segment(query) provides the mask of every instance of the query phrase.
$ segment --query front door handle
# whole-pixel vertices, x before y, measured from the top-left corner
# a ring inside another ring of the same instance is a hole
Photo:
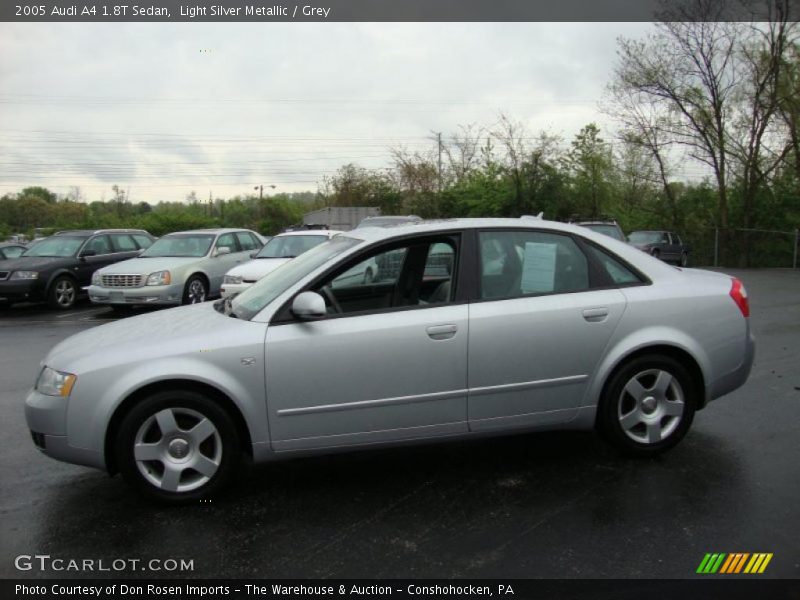
[[[443,340],[451,338],[457,333],[457,326],[454,324],[431,326],[426,328],[426,332],[431,339],[438,340]]]
[[[604,307],[596,308],[583,310],[582,314],[584,318],[587,322],[600,322],[605,321],[609,313],[608,309]]]

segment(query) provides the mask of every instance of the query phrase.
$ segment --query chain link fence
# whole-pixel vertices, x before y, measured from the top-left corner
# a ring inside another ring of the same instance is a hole
[[[699,233],[687,238],[691,245],[690,265],[699,267],[708,266],[735,268],[773,268],[777,267],[798,268],[798,251],[800,244],[800,230],[786,231],[755,229],[732,229],[714,228],[701,230]]]

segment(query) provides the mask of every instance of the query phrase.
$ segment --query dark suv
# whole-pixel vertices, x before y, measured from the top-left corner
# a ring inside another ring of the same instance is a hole
[[[666,262],[673,262],[683,267],[688,266],[688,257],[690,252],[690,248],[676,233],[668,231],[634,231],[629,235],[628,240],[630,244]]]
[[[52,308],[69,309],[89,285],[94,271],[107,265],[135,257],[152,244],[155,238],[144,230],[125,229],[106,229],[102,230],[83,230],[61,231],[27,249],[20,257],[0,262],[0,305],[8,306],[16,302],[37,301],[47,301]]]

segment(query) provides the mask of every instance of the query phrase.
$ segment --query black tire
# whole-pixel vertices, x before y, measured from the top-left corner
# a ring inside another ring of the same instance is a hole
[[[659,259],[660,259],[660,252],[658,249],[654,249],[651,254],[654,258]]]
[[[688,267],[688,254],[685,252],[683,252],[679,260],[679,265],[684,268]]]
[[[76,281],[71,277],[63,275],[56,278],[51,284],[47,293],[47,302],[50,307],[59,310],[69,310],[74,306],[77,299],[78,291],[78,287]]]
[[[648,457],[657,455],[675,446],[687,433],[691,425],[697,404],[699,387],[685,367],[673,358],[656,354],[651,354],[632,359],[617,370],[606,386],[598,408],[598,428],[605,439],[624,453],[633,456]],[[655,387],[661,372],[666,373],[671,379],[663,394]],[[643,393],[637,399],[629,390],[639,391],[638,387],[632,382],[635,378]],[[682,400],[681,415],[675,415],[679,407],[678,399]],[[673,381],[678,387],[672,386]]]
[[[234,476],[241,462],[242,454],[241,442],[233,419],[219,404],[205,395],[194,391],[170,390],[156,393],[138,402],[123,418],[112,445],[117,467],[125,480],[138,492],[146,497],[163,503],[180,504],[195,502],[214,495],[223,489]],[[213,426],[214,432],[197,444],[192,438],[191,428],[203,418]],[[153,445],[153,451],[158,453],[159,459],[137,461],[134,450],[137,441]],[[163,431],[157,416],[166,413],[172,414],[176,428],[167,432]],[[214,472],[209,476],[193,469],[199,459],[207,465],[217,462]],[[167,480],[168,467],[170,472],[179,471],[176,485]],[[176,457],[171,453],[176,449],[185,453]]]
[[[208,285],[204,277],[197,275],[192,275],[187,281],[184,290],[182,301],[184,305],[204,302],[208,297]],[[198,290],[202,286],[202,299],[200,299]]]

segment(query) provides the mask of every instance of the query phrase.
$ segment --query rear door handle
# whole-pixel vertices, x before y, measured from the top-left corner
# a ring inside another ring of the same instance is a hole
[[[426,328],[426,332],[431,339],[438,340],[443,340],[451,338],[457,333],[457,326],[454,324],[431,326]]]
[[[600,322],[604,321],[607,317],[609,313],[608,309],[604,307],[596,308],[583,310],[582,314],[585,320],[589,322]]]

